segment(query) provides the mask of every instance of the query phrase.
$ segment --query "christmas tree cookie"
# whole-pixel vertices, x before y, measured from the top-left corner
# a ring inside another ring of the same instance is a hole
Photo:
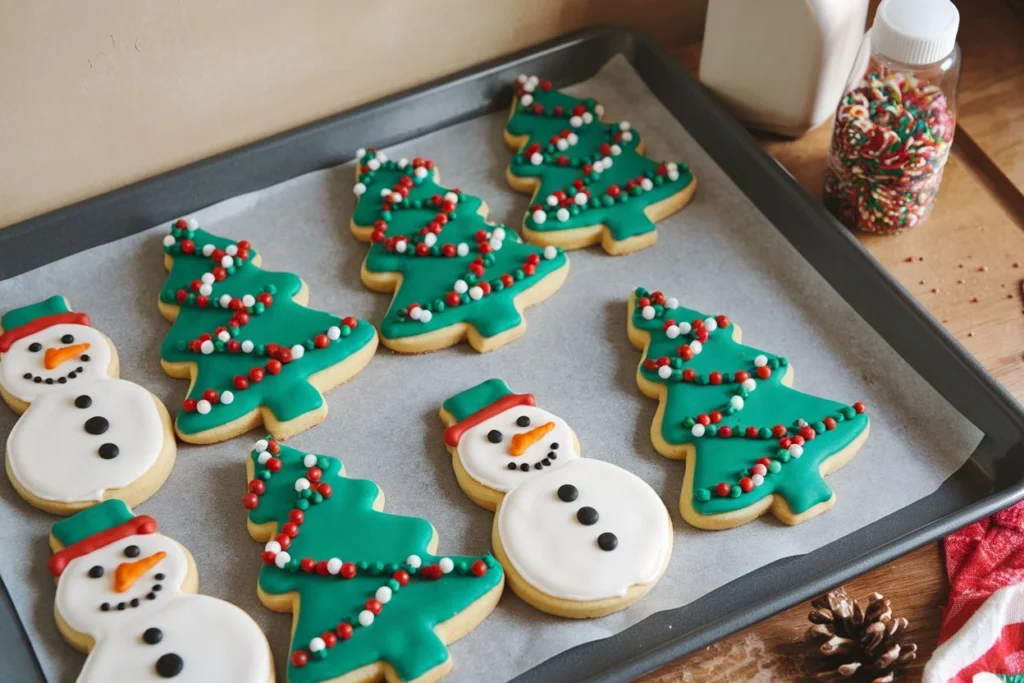
[[[191,379],[190,389],[174,424],[181,440],[201,444],[226,440],[262,424],[281,440],[318,424],[326,418],[327,406],[323,394],[355,376],[371,359],[378,343],[375,329],[368,323],[352,317],[340,317],[305,307],[309,297],[308,286],[295,274],[264,271],[260,267],[260,257],[246,240],[236,242],[207,233],[192,219],[173,222],[170,234],[164,238],[165,265],[170,274],[159,298],[160,312],[173,324],[161,348],[161,365],[170,376]]]
[[[793,368],[787,359],[741,344],[741,330],[724,315],[712,317],[684,307],[661,293],[637,288],[629,302],[628,334],[632,343],[644,352],[637,371],[637,383],[644,394],[660,401],[650,434],[657,450],[666,457],[687,460],[680,504],[684,520],[705,530],[736,527],[769,511],[786,524],[800,523],[832,507],[836,497],[822,478],[847,463],[867,439],[870,425],[863,404],[845,405],[792,389]]]
[[[354,191],[359,200],[350,225],[354,236],[371,244],[361,269],[362,282],[373,291],[394,292],[394,298],[380,326],[383,345],[402,353],[419,353],[450,347],[465,338],[478,353],[493,350],[518,338],[526,331],[522,310],[551,296],[564,283],[569,267],[566,255],[554,247],[540,248],[524,244],[510,228],[487,222],[487,207],[479,198],[439,185],[438,173],[432,161],[420,159],[392,161],[383,153],[371,149],[358,151]]]
[[[138,385],[117,378],[119,370],[117,351],[109,338],[91,325],[88,315],[72,311],[66,299],[57,296],[8,312],[0,320],[0,392],[15,411],[23,413],[8,436],[5,461],[8,476],[17,492],[33,506],[55,514],[68,515],[107,499],[120,499],[133,506],[147,499],[163,484],[174,464],[176,447],[168,411],[156,397]]]
[[[197,595],[198,574],[192,555],[179,543],[157,532],[157,522],[149,516],[135,516],[123,502],[112,499],[53,525],[49,543],[54,553],[48,568],[57,581],[54,613],[60,632],[74,648],[88,654],[77,683],[108,683],[115,680],[142,683],[172,680],[229,683],[271,683],[275,679],[269,646],[262,632],[247,614],[235,606],[212,597]]]
[[[508,182],[515,190],[532,194],[532,204],[524,220],[523,235],[530,243],[576,249],[600,243],[608,254],[626,254],[652,245],[658,239],[655,223],[683,208],[691,200],[697,181],[684,162],[656,162],[644,156],[644,141],[627,121],[608,123],[602,121],[603,107],[592,99],[576,98],[554,89],[550,81],[520,75],[514,84],[515,95],[504,135],[506,143],[516,152],[507,171]]]
[[[460,486],[475,503],[496,512],[492,533],[493,550],[506,571],[512,590],[527,602],[546,613],[575,618],[599,617],[624,609],[644,596],[659,580],[670,561],[673,538],[670,516],[657,494],[640,478],[610,463],[580,458],[577,437],[562,419],[536,406],[534,395],[513,393],[503,380],[491,379],[445,400],[440,415],[447,428],[443,434]]]
[[[281,445],[270,436],[257,442],[247,463],[249,491],[243,498],[251,536],[265,545],[258,583],[258,596],[270,610],[294,613],[287,679],[291,683],[330,683],[382,680],[424,683],[442,678],[453,666],[446,646],[474,629],[490,612],[499,600],[504,583],[502,568],[492,557],[437,556],[438,534],[427,520],[383,513],[384,495],[374,482],[347,478],[338,458],[309,454]]]

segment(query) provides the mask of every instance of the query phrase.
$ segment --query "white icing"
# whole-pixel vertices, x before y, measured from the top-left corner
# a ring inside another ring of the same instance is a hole
[[[64,390],[90,379],[108,378],[112,357],[111,346],[101,333],[92,327],[76,324],[57,324],[15,341],[7,352],[0,354],[0,383],[6,391],[19,400],[30,403],[42,395]],[[79,354],[50,371],[44,365],[47,348],[60,348],[84,343],[90,344],[88,350],[82,352],[91,359],[86,363]],[[52,384],[38,383],[24,377],[26,373],[46,379],[54,379]],[[62,336],[71,334],[75,338],[71,345],[61,342]],[[83,373],[76,373],[76,378],[70,380],[69,373],[83,367]],[[33,343],[39,343],[42,348],[35,352],[28,350]],[[62,378],[66,379],[64,385],[57,381]]]
[[[11,473],[21,486],[36,497],[57,502],[102,501],[106,491],[127,486],[141,478],[158,459],[164,444],[164,426],[154,400],[148,391],[133,383],[122,380],[97,380],[92,382],[76,383],[59,393],[50,393],[38,398],[18,421],[9,435],[6,455]],[[109,429],[104,434],[94,435],[87,433],[84,426],[87,419],[99,416],[109,420]],[[118,447],[118,455],[110,460],[99,456],[100,445],[111,443]],[[76,398],[84,395],[93,399],[89,408],[81,409],[75,406]]]
[[[90,635],[96,642],[78,678],[78,683],[98,683],[119,680],[141,683],[165,681],[156,671],[156,662],[162,655],[174,653],[181,657],[184,665],[179,679],[186,681],[217,681],[221,683],[262,683],[270,679],[271,658],[265,637],[250,617],[235,606],[208,596],[183,594],[181,587],[188,572],[188,562],[184,549],[168,537],[158,534],[143,534],[124,538],[71,561],[60,576],[57,587],[56,610],[74,630]],[[114,578],[118,564],[148,557],[161,550],[167,555],[124,593],[114,592]],[[140,598],[140,607],[103,612],[98,606],[104,602],[113,604]],[[151,645],[144,642],[141,635],[149,628],[159,628],[162,634],[161,642]],[[136,544],[141,551],[135,559],[124,556],[124,548]],[[104,568],[103,577],[93,579],[87,573],[96,565]],[[163,587],[152,601],[144,598],[158,582]],[[163,573],[162,581],[154,578]]]
[[[511,491],[502,502],[497,520],[501,543],[514,569],[532,586],[549,595],[567,600],[584,601],[623,597],[631,586],[649,584],[659,578],[671,549],[672,528],[668,511],[656,493],[640,478],[610,463],[588,459],[575,459],[565,465],[533,478]],[[578,521],[577,511],[584,506],[594,507],[599,516],[597,523],[587,526]],[[604,532],[614,533],[619,543],[614,550],[606,551],[599,547],[597,537]],[[564,483],[576,487],[579,495],[573,502],[563,502],[556,492]]]
[[[472,427],[461,436],[457,448],[457,453],[463,467],[472,478],[492,489],[503,492],[507,492],[544,472],[564,465],[571,460],[579,457],[575,450],[574,439],[571,429],[562,419],[536,406],[515,406]],[[512,456],[509,452],[514,435],[526,432],[548,422],[554,423],[555,427],[519,456]],[[534,469],[534,465],[542,461],[552,451],[558,456],[540,470]],[[493,430],[501,431],[503,438],[500,443],[491,443],[488,439],[488,433]],[[521,416],[530,418],[530,427],[520,427],[516,423]],[[529,471],[509,470],[508,464],[531,466]],[[559,444],[556,450],[550,446],[554,443]]]

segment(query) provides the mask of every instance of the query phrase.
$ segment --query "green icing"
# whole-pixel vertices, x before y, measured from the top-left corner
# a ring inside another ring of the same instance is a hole
[[[442,406],[444,410],[452,414],[459,423],[477,412],[491,405],[505,396],[514,394],[504,380],[497,378],[493,378],[463,391],[445,400]]]
[[[188,225],[184,220],[172,224],[173,243],[163,248],[174,260],[161,296],[163,303],[180,306],[180,311],[161,347],[161,358],[169,363],[190,362],[198,364],[198,375],[187,397],[198,401],[207,389],[233,392],[231,404],[216,403],[206,415],[181,409],[177,417],[177,427],[183,434],[196,434],[228,423],[264,405],[281,421],[287,421],[319,408],[324,398],[307,380],[312,375],[342,361],[374,341],[375,329],[363,320],[347,319],[347,325],[337,316],[305,307],[291,300],[303,286],[300,278],[294,274],[265,271],[253,264],[254,250],[244,262],[236,258],[223,280],[214,282],[206,308],[198,306],[194,283],[216,266],[201,250],[208,243],[222,250],[237,243]],[[261,382],[250,381],[247,389],[240,390],[233,385],[236,377],[247,377],[251,368],[263,368],[270,359],[273,343],[287,349],[300,344],[305,348],[302,357],[286,363],[277,376],[266,372]],[[269,308],[258,302],[248,308],[250,319],[247,325],[235,328],[229,326],[233,312],[220,306],[219,299],[226,294],[238,298],[248,295],[256,297],[262,293],[272,294],[273,299]],[[230,331],[232,340],[254,342],[253,352],[232,352],[215,334],[222,327]],[[215,351],[208,355],[189,347],[203,333],[213,335]],[[324,334],[332,327],[337,327],[341,336],[318,349],[313,341],[317,335]],[[190,240],[195,246],[194,254],[183,253],[181,246]],[[186,298],[180,303],[178,297],[183,290]]]
[[[116,499],[111,499],[85,509],[68,518],[57,522],[52,526],[51,534],[65,547],[69,547],[91,536],[116,527],[133,519],[134,515],[123,501]]]
[[[513,158],[510,165],[511,174],[521,178],[536,178],[541,183],[535,194],[537,201],[526,217],[524,225],[531,230],[549,232],[605,224],[614,240],[620,241],[656,230],[655,225],[644,213],[645,208],[681,191],[695,181],[686,163],[678,162],[675,169],[639,154],[636,149],[641,137],[627,122],[606,123],[600,120],[601,108],[592,98],[582,99],[573,97],[550,87],[550,81],[540,81],[529,93],[525,89],[532,81],[517,81],[513,112],[506,126],[507,133],[515,137],[528,136],[527,141]],[[575,127],[570,123],[575,111],[593,116],[593,121]],[[578,138],[578,142],[561,151],[557,145],[557,139],[567,139],[570,132]],[[599,173],[593,171],[594,161],[611,159],[612,166]],[[590,196],[583,206],[575,204],[574,197],[579,189],[585,189]],[[549,204],[546,199],[560,190],[567,195],[558,205]],[[546,214],[543,223],[538,223],[532,215],[538,208]],[[557,213],[559,205],[570,213],[565,220],[559,220]],[[533,153],[540,153],[544,160],[538,165],[531,162]],[[650,181],[650,190],[644,190],[640,180]],[[615,144],[621,151],[617,155],[608,149]],[[523,103],[523,97],[533,100],[527,107]]]
[[[310,683],[333,680],[358,668],[381,660],[392,664],[402,681],[414,679],[448,660],[448,649],[432,629],[458,614],[503,582],[502,567],[489,555],[474,557],[450,556],[456,569],[436,580],[418,576],[407,560],[411,554],[421,557],[423,567],[438,564],[440,557],[426,551],[435,531],[427,520],[379,512],[371,507],[381,491],[372,481],[345,478],[341,461],[330,456],[317,456],[318,465],[332,490],[330,497],[317,503],[316,498],[296,493],[296,480],[308,476],[304,453],[281,445],[278,456],[283,467],[275,473],[259,463],[259,452],[252,451],[255,478],[264,480],[266,488],[248,518],[255,524],[275,522],[279,531],[293,509],[304,507],[304,520],[287,550],[293,559],[284,568],[265,564],[259,574],[259,587],[271,596],[296,592],[301,600],[290,651],[306,650],[311,640],[347,621],[354,624],[353,636],[310,658],[304,667],[296,667],[289,656],[288,679],[291,683]],[[324,560],[335,557],[358,566],[358,575],[349,579],[304,572],[299,568],[302,558]],[[370,626],[360,626],[355,618],[382,585],[391,587],[394,593]],[[400,568],[413,574],[406,586],[400,586],[391,576]],[[469,570],[478,559],[489,567],[479,578]]]
[[[644,319],[639,299],[655,296],[640,288],[634,294],[634,310],[630,324],[650,335],[650,343],[639,370],[645,379],[666,386],[661,436],[669,445],[693,444],[696,450],[692,503],[698,514],[718,514],[744,508],[770,494],[781,495],[796,515],[831,498],[832,492],[819,473],[819,465],[854,441],[868,425],[867,414],[858,414],[853,407],[798,391],[781,383],[789,362],[784,358],[733,341],[733,325],[712,331],[701,352],[684,362],[678,350],[694,338],[686,333],[670,339],[664,327],[667,319],[678,323],[708,319],[706,314],[676,305],[671,299],[654,305],[654,319]],[[816,437],[803,443],[803,456],[796,458],[780,448],[779,439],[771,434],[771,428],[782,424],[790,437],[798,433],[801,418],[816,432]],[[746,493],[738,485],[761,457],[771,460],[763,484]],[[697,438],[692,432],[696,417],[718,409],[724,414],[720,423],[707,426],[704,436]],[[765,355],[773,374],[766,380],[756,378],[754,358]],[[756,380],[756,390],[748,392],[734,381],[735,371],[746,371]],[[647,364],[667,356],[673,375],[664,379]],[[712,371],[721,371],[725,380],[716,386],[707,380]],[[688,368],[696,372],[695,382],[680,381],[682,372]],[[721,481],[730,486],[729,495],[722,497],[714,491]],[[736,394],[743,399],[742,409],[736,410],[729,403]],[[758,427],[758,438],[746,438],[746,427]],[[834,429],[827,431],[823,422],[828,416],[837,421]],[[729,439],[717,435],[725,425],[734,433]]]
[[[492,337],[518,326],[522,321],[513,299],[569,263],[563,252],[524,244],[515,232],[505,226],[489,223],[480,212],[484,204],[479,198],[439,186],[432,163],[419,160],[401,165],[371,150],[361,156],[357,188],[359,198],[352,223],[360,228],[384,230],[374,237],[363,267],[374,274],[391,273],[401,275],[401,283],[380,326],[384,338],[395,339],[422,334],[461,323],[472,325],[483,337]],[[417,245],[428,242],[422,231],[442,212],[444,195],[454,191],[458,200],[443,226],[425,255],[417,255]],[[400,181],[408,184],[408,195],[396,203],[381,196],[381,190],[399,187]],[[408,312],[413,303],[430,312],[430,321],[410,319]],[[487,234],[500,229],[506,235],[496,251],[488,242]],[[482,283],[489,285],[491,292],[479,299],[471,298],[471,288]],[[465,291],[456,292],[456,281],[465,282]],[[471,271],[482,266],[482,275]],[[529,258],[537,264],[524,266]]]

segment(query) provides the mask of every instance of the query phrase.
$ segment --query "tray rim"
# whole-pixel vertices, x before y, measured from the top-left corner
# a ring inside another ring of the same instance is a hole
[[[618,27],[596,27],[560,37],[324,118],[0,229],[0,281],[60,258],[133,234],[220,200],[265,187],[294,176],[350,160],[355,146],[333,144],[317,150],[339,128],[370,128],[375,117],[416,100],[431,104],[446,91],[480,85],[482,95],[471,110],[441,112],[436,122],[372,138],[383,147],[498,109],[510,98],[510,74],[545,64],[553,65],[573,52],[602,59],[592,68],[582,60],[564,69],[559,82],[574,82],[592,76],[611,56],[624,55],[659,99],[766,217],[839,294],[932,386],[987,436],[960,471],[974,467],[994,470],[990,477],[1003,484],[986,496],[843,561],[827,575],[782,592],[743,613],[729,613],[637,652],[574,680],[609,681],[634,677],[800,602],[809,597],[1024,498],[1024,469],[999,469],[999,460],[1024,456],[1024,408],[874,258],[871,254],[816,201],[689,75],[664,47],[642,32]],[[608,639],[586,643],[547,660],[517,678],[522,681],[541,680],[557,671],[570,676],[570,656],[595,647],[636,650],[622,642],[655,617],[680,613],[706,598],[724,594],[751,577],[748,573],[688,605],[658,613]],[[886,523],[914,508],[924,509],[943,493],[944,485],[932,495],[809,554],[783,559],[758,571],[798,563]],[[243,177],[240,173],[255,162],[297,149],[307,152],[301,160]],[[886,294],[889,315],[907,316],[898,325],[915,328],[912,335],[893,329],[874,306],[863,305],[880,292]],[[819,265],[830,263],[829,249],[839,249],[851,259],[837,275],[824,272]],[[899,349],[918,334],[925,335],[926,353],[905,354]],[[701,121],[685,123],[678,109],[683,100],[695,105]],[[780,227],[778,220],[795,215],[806,227]],[[955,391],[953,376],[972,380],[968,392]],[[797,244],[793,239],[811,231],[819,244]],[[53,245],[56,239],[59,249],[32,250],[31,243]],[[977,406],[979,400],[994,411],[987,415]],[[852,289],[855,274],[867,278]],[[77,229],[82,224],[101,226],[91,230]],[[17,614],[14,629],[24,629]]]

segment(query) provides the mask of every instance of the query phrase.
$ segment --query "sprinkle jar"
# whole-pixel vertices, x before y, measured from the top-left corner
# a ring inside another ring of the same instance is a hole
[[[872,28],[865,36],[844,94],[837,107],[824,184],[825,206],[847,227],[877,234],[895,234],[922,223],[931,212],[954,136],[961,55],[955,40],[960,16],[950,0],[883,0],[877,11]]]

